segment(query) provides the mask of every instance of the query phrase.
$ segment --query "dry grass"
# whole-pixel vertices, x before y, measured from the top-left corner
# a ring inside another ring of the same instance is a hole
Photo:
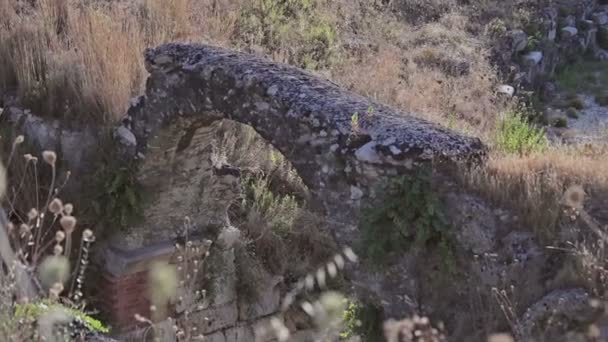
[[[467,18],[455,13],[448,13],[437,22],[428,23],[419,28],[405,25],[397,26],[402,42],[395,44],[388,41],[378,47],[377,52],[370,51],[368,55],[357,59],[352,57],[335,69],[334,76],[339,82],[356,91],[448,126],[451,120],[465,122],[478,128],[480,131],[493,126],[496,115],[503,107],[495,100],[494,87],[497,82],[496,74],[489,61],[483,43],[470,35],[466,30]]]
[[[390,15],[365,2],[294,1],[290,6],[303,7],[302,13],[291,18],[289,13],[275,8],[265,9],[264,1],[248,2],[241,0],[142,0],[134,2],[111,2],[63,0],[42,0],[31,6],[16,0],[0,0],[0,45],[8,48],[0,48],[0,90],[15,89],[28,106],[38,113],[61,118],[69,117],[85,121],[111,121],[123,115],[130,98],[139,93],[145,76],[141,56],[143,49],[165,41],[193,38],[226,46],[237,46],[266,55],[276,60],[310,66],[359,92],[447,125],[460,118],[482,131],[492,125],[497,112],[501,110],[494,97],[496,74],[488,59],[488,52],[481,39],[472,35],[469,29],[473,22],[468,19],[473,9],[480,8],[485,13],[502,13],[513,6],[487,0],[472,6],[456,6],[453,1],[441,2],[430,0],[391,2],[392,7],[406,14],[421,13],[415,26],[408,20]],[[255,21],[264,10],[281,15],[275,20],[268,19],[273,26],[267,27]],[[354,42],[375,45],[373,49],[354,51],[346,46]],[[302,26],[309,18],[314,21]]]
[[[463,171],[462,174],[466,184],[486,198],[499,205],[514,209],[522,221],[537,232],[542,237],[550,239],[556,238],[553,234],[561,214],[561,206],[560,201],[565,190],[571,186],[577,184],[584,186],[589,193],[601,193],[608,190],[608,159],[605,151],[591,151],[583,147],[563,147],[551,149],[541,154],[534,154],[527,156],[512,156],[498,155],[492,156],[484,166]]]
[[[290,25],[289,16],[271,24],[277,27],[251,26],[262,7],[242,0],[143,0],[135,2],[112,2],[61,0],[42,0],[31,6],[15,0],[0,0],[0,46],[8,47],[0,50],[0,90],[15,89],[28,106],[42,115],[77,118],[81,121],[110,121],[121,116],[132,97],[140,92],[145,73],[141,58],[142,49],[165,41],[194,38],[226,46],[239,46],[251,51],[263,53],[276,60],[324,68],[336,80],[357,91],[440,122],[462,118],[472,125],[484,127],[492,122],[500,106],[494,103],[493,89],[496,79],[483,44],[466,29],[472,24],[467,18],[471,6],[459,8],[450,2],[425,1],[407,2],[407,9],[435,10],[435,14],[421,16],[426,19],[416,27],[379,11],[369,3],[312,1],[313,7],[306,7],[305,18],[295,17]],[[378,47],[367,51],[352,51],[345,47],[353,41],[369,42]],[[315,17],[315,22],[305,27],[293,23]],[[480,7],[489,8],[497,5],[483,3]],[[265,39],[250,39],[252,34]],[[331,42],[331,47],[319,46]],[[399,9],[399,1],[392,4]]]
[[[121,116],[125,110],[130,98],[140,93],[144,74],[143,62],[141,56],[145,47],[156,45],[161,42],[188,37],[191,31],[187,0],[145,0],[135,8],[126,6],[119,2],[103,6],[94,2],[80,2],[64,0],[44,0],[36,2],[31,6],[15,0],[0,0],[0,11],[3,15],[0,24],[0,87],[0,91],[15,90],[25,103],[38,113],[59,118],[73,118],[81,122],[90,121],[110,121]]]

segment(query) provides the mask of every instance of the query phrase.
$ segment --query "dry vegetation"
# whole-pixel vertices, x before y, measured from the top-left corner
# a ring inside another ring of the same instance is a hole
[[[204,41],[263,54],[275,59],[314,69],[357,91],[414,112],[440,120],[448,116],[465,119],[476,126],[487,128],[501,108],[494,98],[495,72],[488,59],[488,49],[483,45],[482,37],[471,33],[470,7],[459,8],[451,2],[441,5],[432,1],[407,2],[407,14],[433,12],[419,17],[437,21],[402,20],[365,1],[333,2],[323,0],[274,2],[266,0],[245,1],[239,0],[148,0],[101,2],[96,1],[44,0],[29,2],[17,0],[1,0],[0,8],[0,90],[15,90],[28,107],[43,115],[74,118],[80,121],[113,121],[122,115],[132,96],[140,93],[145,73],[140,56],[144,48],[177,39]],[[484,9],[501,8],[496,1],[482,4]],[[390,5],[397,11],[400,2]]]
[[[556,226],[562,213],[561,200],[564,191],[574,185],[581,185],[585,187],[588,193],[598,197],[605,196],[608,190],[608,174],[603,170],[608,170],[608,162],[605,152],[580,148],[564,147],[562,148],[553,148],[545,152],[522,156],[514,155],[506,155],[492,156],[485,166],[466,170],[463,174],[465,181],[471,188],[500,206],[514,209],[523,221],[543,238],[550,240],[555,240]]]
[[[101,2],[58,0],[45,0],[30,2],[14,0],[1,0],[0,8],[0,91],[14,90],[25,104],[41,115],[72,119],[81,122],[105,122],[115,120],[123,114],[130,98],[140,93],[144,74],[143,62],[141,56],[143,49],[161,42],[186,37],[190,32],[188,2],[184,0],[165,1],[155,0],[146,0],[136,4],[113,2],[105,4]]]
[[[473,191],[501,206],[513,209],[525,224],[547,240],[553,240],[562,212],[562,193],[572,185],[581,184],[591,196],[608,193],[608,151],[589,147],[552,146],[542,152],[510,153],[495,148],[495,131],[500,114],[514,107],[498,100],[494,91],[501,77],[492,59],[490,39],[494,31],[529,25],[537,1],[480,0],[471,5],[459,5],[457,0],[334,1],[316,0],[149,0],[115,1],[40,0],[36,1],[0,0],[0,93],[13,92],[38,114],[80,122],[112,123],[123,115],[131,97],[141,93],[145,74],[141,55],[144,48],[174,40],[203,41],[244,50],[310,69],[358,92],[452,128],[479,136],[492,148],[486,165],[462,171],[463,182]],[[305,189],[284,160],[271,152],[247,130],[230,128],[222,144],[226,158],[232,163],[249,169],[254,177],[248,186],[254,201],[240,208],[248,214],[240,224],[250,239],[251,253],[256,253],[272,272],[282,275],[288,268],[299,276],[325,258],[331,250],[305,206]],[[294,252],[288,248],[295,245],[302,249]]]

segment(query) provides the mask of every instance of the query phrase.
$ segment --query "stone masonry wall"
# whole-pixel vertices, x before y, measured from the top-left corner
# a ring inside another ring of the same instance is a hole
[[[155,244],[172,242],[184,217],[190,218],[192,231],[204,239],[216,241],[228,231],[238,231],[228,220],[227,209],[239,195],[239,170],[226,164],[215,154],[213,139],[216,122],[227,119],[251,126],[289,160],[310,190],[315,201],[321,204],[334,226],[331,231],[340,245],[352,243],[354,229],[357,223],[360,203],[372,199],[374,186],[386,177],[408,172],[421,163],[453,163],[479,160],[486,152],[477,138],[463,136],[342,89],[333,83],[296,68],[213,46],[176,44],[167,44],[145,52],[146,66],[150,73],[145,95],[135,100],[115,134],[121,157],[139,162],[138,180],[155,193],[147,205],[144,222],[114,236],[103,250],[102,266],[109,270],[128,254],[138,254]],[[200,269],[208,276],[207,283],[212,289],[210,297],[198,302],[198,311],[191,313],[191,317],[199,317],[201,331],[219,341],[227,341],[236,335],[252,335],[254,329],[278,309],[281,294],[278,286],[283,281],[260,270],[262,284],[255,285],[262,290],[257,302],[249,303],[241,298],[235,289],[234,247],[218,242],[212,249],[209,263],[214,267]],[[197,298],[188,298],[190,304],[196,304]],[[397,303],[396,298],[386,298],[388,302]],[[125,278],[130,272],[122,273]]]

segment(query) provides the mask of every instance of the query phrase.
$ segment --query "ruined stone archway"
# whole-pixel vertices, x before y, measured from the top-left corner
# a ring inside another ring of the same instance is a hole
[[[145,93],[129,110],[121,129],[132,133],[131,145],[124,150],[126,158],[145,158],[150,152],[150,142],[170,124],[178,119],[208,124],[219,119],[229,119],[251,126],[265,139],[285,155],[298,172],[315,197],[323,202],[331,215],[331,207],[365,197],[369,186],[384,175],[399,173],[417,163],[437,158],[454,160],[475,158],[484,153],[480,139],[463,136],[342,89],[333,83],[296,68],[228,50],[203,45],[167,44],[145,52],[146,66],[150,74]]]
[[[213,123],[225,119],[249,125],[288,159],[309,188],[314,199],[323,206],[332,224],[332,232],[339,244],[348,244],[352,236],[348,232],[357,224],[359,203],[372,195],[370,189],[384,178],[406,172],[417,164],[437,160],[457,161],[475,159],[483,155],[484,149],[479,139],[463,136],[342,89],[336,85],[299,69],[216,47],[200,45],[167,44],[145,52],[146,66],[149,72],[145,95],[135,100],[115,135],[122,159],[137,160],[140,166],[139,175],[149,188],[157,189],[162,196],[153,203],[145,228],[152,231],[167,229],[171,222],[189,215],[198,227],[227,224],[226,210],[234,194],[230,188],[238,179],[238,171],[215,164],[211,158],[209,134],[213,131]],[[111,281],[118,283],[134,270],[140,272],[139,261],[161,252],[149,253],[153,244],[158,251],[165,247],[170,252],[170,245],[160,248],[155,237],[141,241],[136,251],[107,248],[106,265],[117,278]],[[230,294],[225,301],[209,309],[223,321],[206,330],[212,332],[235,325],[234,300]],[[226,191],[225,201],[219,201],[201,192],[198,185],[214,182],[221,186],[206,187]],[[158,216],[156,223],[149,225]]]

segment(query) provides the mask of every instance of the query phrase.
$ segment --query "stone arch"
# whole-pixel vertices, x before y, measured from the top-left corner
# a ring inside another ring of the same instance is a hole
[[[407,172],[417,164],[433,160],[450,161],[474,160],[484,155],[484,148],[479,139],[461,135],[345,90],[333,83],[296,68],[271,62],[257,57],[207,45],[167,44],[145,51],[146,67],[150,74],[144,95],[134,100],[125,118],[115,132],[119,155],[126,160],[138,160],[139,177],[147,187],[161,194],[149,206],[144,231],[155,232],[141,241],[122,249],[111,245],[105,249],[105,266],[115,287],[142,272],[141,260],[172,254],[171,243],[157,245],[172,234],[162,233],[185,216],[191,217],[198,230],[230,225],[226,211],[237,195],[239,170],[213,160],[211,137],[218,122],[226,119],[250,126],[288,159],[309,189],[314,200],[322,205],[332,225],[332,232],[338,244],[349,244],[352,236],[348,233],[357,223],[360,202],[370,198],[372,186],[386,177]],[[207,308],[203,314],[216,315],[222,321],[204,330],[211,333],[233,326],[243,317],[236,313],[236,295],[233,291],[220,295],[221,301]],[[232,269],[220,278],[234,279],[233,251],[218,251]],[[264,308],[257,317],[272,313]],[[223,284],[224,289],[234,286]]]
[[[321,200],[329,211],[336,205],[357,201],[368,194],[367,188],[384,175],[403,172],[414,164],[434,159],[449,160],[469,160],[483,155],[484,150],[479,139],[460,135],[431,123],[372,101],[362,96],[346,91],[333,83],[291,66],[275,63],[249,55],[207,45],[167,44],[145,51],[145,63],[150,76],[147,82],[145,95],[134,101],[120,128],[129,138],[123,149],[123,158],[148,158],[158,137],[175,133],[165,129],[179,121],[202,127],[220,119],[229,119],[251,126],[289,160],[317,199]],[[191,144],[187,133],[179,143],[185,146]]]

